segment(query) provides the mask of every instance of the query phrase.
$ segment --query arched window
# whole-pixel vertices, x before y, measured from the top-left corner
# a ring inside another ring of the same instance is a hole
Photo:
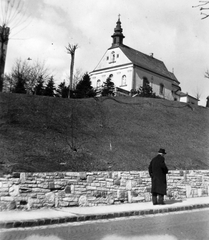
[[[97,81],[97,85],[96,86],[97,88],[101,87],[101,80],[99,78]]]
[[[125,86],[126,84],[126,75],[123,75],[121,81],[121,86]]]
[[[145,77],[143,77],[143,87],[147,87],[145,86],[149,85],[149,82],[147,78]]]
[[[160,95],[164,95],[164,86],[161,82],[159,90]]]
[[[113,50],[111,53],[111,61],[114,62],[115,60],[115,52]]]

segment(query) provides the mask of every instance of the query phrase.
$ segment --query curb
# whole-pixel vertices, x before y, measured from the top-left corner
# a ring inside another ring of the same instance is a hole
[[[66,217],[54,218],[49,219],[47,218],[31,220],[20,221],[16,221],[0,222],[0,229],[21,228],[34,227],[41,226],[45,226],[49,225],[66,223],[73,222],[80,222],[96,220],[109,219],[124,217],[137,216],[142,216],[156,214],[154,215],[159,214],[173,212],[177,212],[205,208],[209,208],[209,203],[205,204],[197,204],[186,206],[182,206],[172,207],[157,209],[151,209],[132,211],[117,212],[113,213],[101,214],[95,214],[83,215]]]

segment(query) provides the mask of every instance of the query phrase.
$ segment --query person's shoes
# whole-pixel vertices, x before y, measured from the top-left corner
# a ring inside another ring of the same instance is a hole
[[[153,195],[155,196],[152,196],[152,201],[153,205],[156,205],[157,203],[157,196]]]
[[[161,195],[159,195],[159,199],[158,204],[163,205],[165,204],[164,199],[165,198]]]

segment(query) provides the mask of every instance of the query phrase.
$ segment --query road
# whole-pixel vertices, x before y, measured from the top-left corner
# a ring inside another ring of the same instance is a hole
[[[80,223],[71,223],[59,225],[54,225],[24,229],[16,229],[0,230],[0,240],[85,240],[158,240],[209,240],[209,209],[205,209],[203,210],[188,211],[182,212],[165,214],[140,217],[135,217],[96,221]]]

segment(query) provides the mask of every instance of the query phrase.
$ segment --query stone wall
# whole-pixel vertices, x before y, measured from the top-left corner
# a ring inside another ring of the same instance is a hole
[[[138,202],[151,201],[151,196],[150,192],[151,184],[151,180],[147,171],[132,171],[130,172],[65,172],[43,173],[15,173],[0,178],[0,210],[25,209],[29,210],[32,209],[46,207],[54,207],[89,206]],[[168,188],[166,199],[182,199],[190,197],[194,197],[209,196],[209,170],[190,170],[173,171],[167,176]]]

